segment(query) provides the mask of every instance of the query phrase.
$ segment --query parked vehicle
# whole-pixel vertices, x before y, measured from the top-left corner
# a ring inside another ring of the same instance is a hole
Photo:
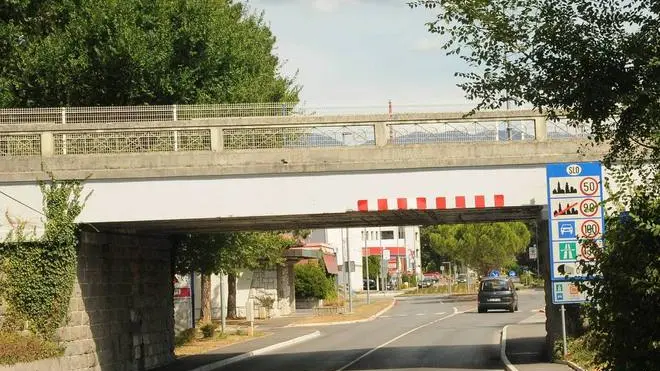
[[[433,285],[434,281],[432,278],[429,278],[425,277],[419,281],[418,282],[417,286],[419,287],[417,288],[423,288],[430,287]]]
[[[518,310],[518,293],[513,283],[509,278],[503,277],[492,277],[484,278],[480,281],[478,296],[478,312],[482,313],[486,312],[490,309],[503,309],[508,310],[511,312]]]
[[[375,290],[377,289],[377,285],[375,280],[373,279],[369,279],[369,284],[370,282],[369,289],[370,290]],[[367,279],[363,279],[363,290],[367,290]]]

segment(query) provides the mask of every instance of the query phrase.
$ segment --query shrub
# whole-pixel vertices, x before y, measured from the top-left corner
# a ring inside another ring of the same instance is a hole
[[[200,331],[202,332],[203,338],[209,338],[213,336],[218,326],[216,323],[210,322],[205,324],[200,327]]]
[[[298,264],[294,266],[295,278],[295,289],[296,297],[303,298],[308,298],[323,299],[332,295],[335,290],[334,284],[331,279],[327,277],[322,267],[316,264]]]
[[[615,212],[607,219],[605,231],[605,244],[603,249],[593,248],[593,242],[585,241],[587,247],[591,246],[595,257],[595,264],[583,266],[586,272],[596,276],[590,285],[580,285],[591,299],[589,304],[585,306],[590,329],[595,335],[594,339],[596,355],[595,362],[604,364],[604,370],[655,370],[660,362],[660,317],[656,311],[660,302],[660,260],[657,255],[660,250],[660,194],[637,189],[638,193],[630,199],[628,207],[629,212],[619,215]]]
[[[12,332],[0,332],[0,364],[9,365],[20,363],[29,362],[59,356],[63,353],[63,349],[57,344],[53,342],[44,340],[36,335],[23,335]]]
[[[409,285],[409,287],[413,287],[417,285],[417,276],[405,273],[404,273],[401,278],[402,279],[402,283],[408,283]]]
[[[193,328],[189,328],[180,332],[180,333],[175,336],[175,346],[177,347],[185,345],[192,342],[196,339],[197,333],[197,329]]]

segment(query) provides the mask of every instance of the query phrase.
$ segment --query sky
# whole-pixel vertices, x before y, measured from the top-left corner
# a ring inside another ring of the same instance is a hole
[[[282,71],[289,76],[298,71],[298,83],[302,85],[301,100],[308,107],[335,107],[376,106],[387,105],[388,100],[392,100],[393,106],[414,105],[469,107],[461,89],[456,86],[459,81],[453,74],[458,71],[466,71],[466,65],[456,56],[447,56],[441,48],[442,42],[439,35],[429,33],[425,23],[435,18],[435,13],[425,9],[410,9],[404,0],[246,0],[254,10],[263,10],[265,18],[277,39],[275,52],[283,62]]]

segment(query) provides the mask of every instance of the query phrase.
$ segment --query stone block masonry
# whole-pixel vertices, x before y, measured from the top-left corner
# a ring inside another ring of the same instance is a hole
[[[0,367],[0,371],[9,370],[15,371],[28,370],[34,371],[49,370],[89,370],[138,371],[147,370],[170,363],[174,359],[173,294],[171,267],[171,244],[165,239],[124,234],[111,234],[82,232],[78,257],[78,276],[71,299],[67,324],[57,331],[65,350],[63,357],[8,367]]]

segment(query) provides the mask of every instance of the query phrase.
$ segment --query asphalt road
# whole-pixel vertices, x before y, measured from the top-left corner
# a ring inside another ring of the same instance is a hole
[[[227,366],[218,370],[252,371],[257,370],[333,371],[354,370],[503,370],[500,358],[499,333],[504,325],[519,322],[533,315],[533,310],[543,307],[543,291],[521,291],[519,295],[519,311],[514,313],[494,311],[482,314],[476,313],[476,302],[452,302],[436,296],[398,298],[395,306],[383,316],[373,321],[359,324],[318,327],[323,335],[313,340]]]

